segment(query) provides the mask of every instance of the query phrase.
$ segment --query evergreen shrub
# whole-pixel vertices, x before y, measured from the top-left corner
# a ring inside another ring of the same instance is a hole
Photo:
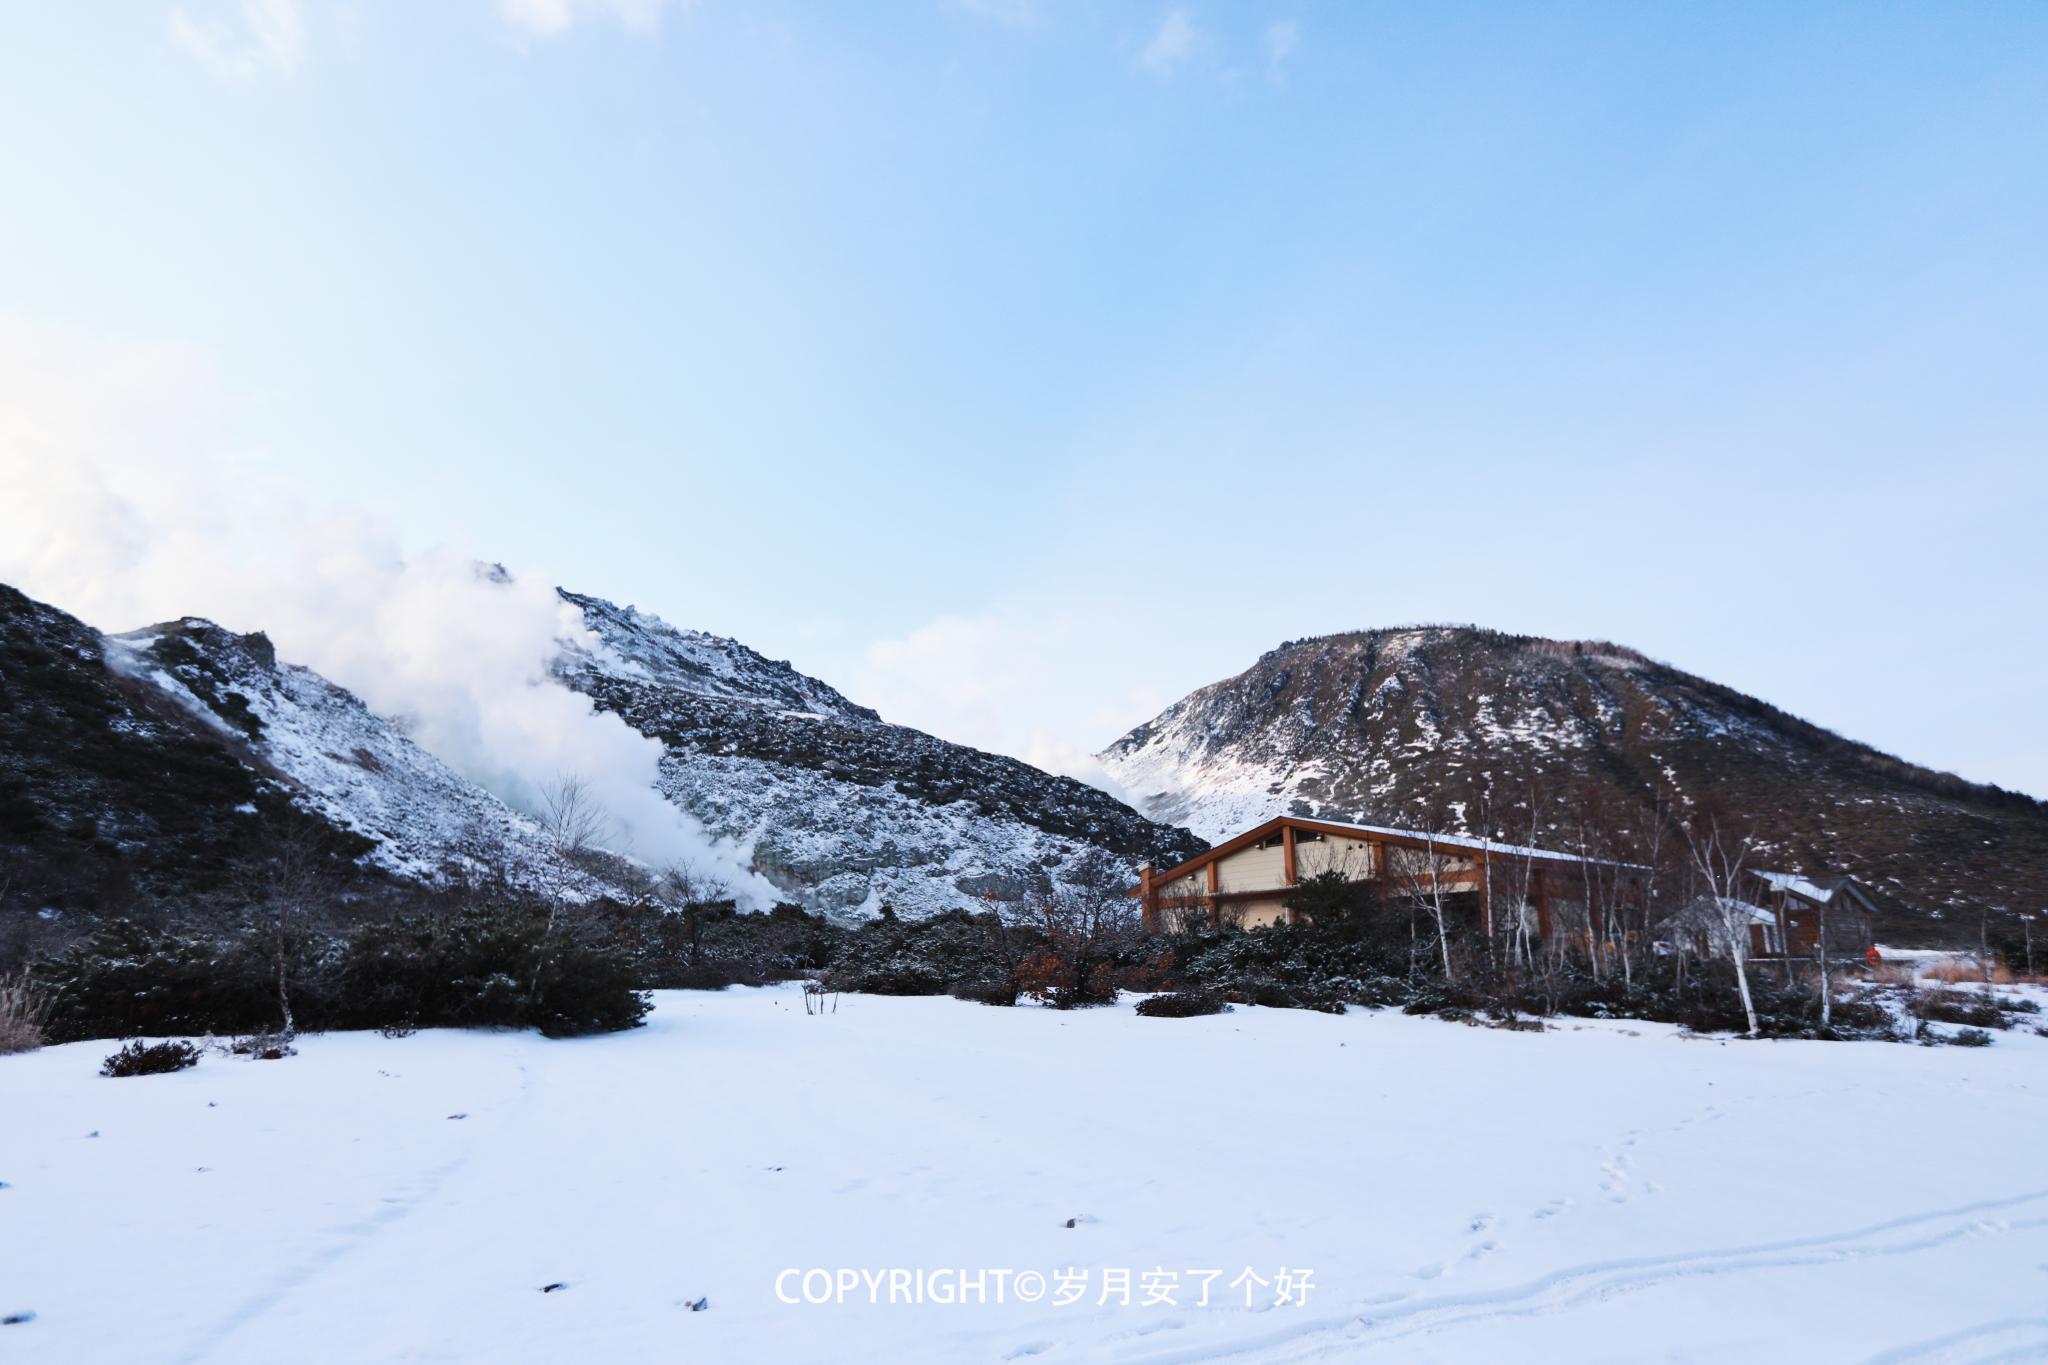
[[[105,1059],[100,1074],[109,1077],[121,1077],[169,1073],[195,1066],[201,1057],[198,1049],[184,1041],[167,1041],[147,1046],[137,1039]]]
[[[1139,1002],[1135,1008],[1137,1015],[1149,1017],[1183,1018],[1219,1014],[1231,1008],[1219,994],[1201,990],[1189,990],[1155,994]]]
[[[635,1028],[649,1008],[630,955],[612,943],[586,940],[551,924],[544,904],[515,900],[470,906],[454,913],[411,915],[359,926],[345,937],[315,940],[287,964],[286,979],[297,1029],[404,1029],[439,1026],[532,1027],[551,1037]],[[245,939],[210,942],[150,930],[118,920],[60,955],[37,958],[30,973],[46,1009],[46,1033],[56,1042],[101,1037],[263,1033],[282,1026],[276,963]]]

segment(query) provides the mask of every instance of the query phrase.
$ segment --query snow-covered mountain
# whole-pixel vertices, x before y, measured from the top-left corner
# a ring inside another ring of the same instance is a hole
[[[565,591],[562,598],[579,607],[597,642],[567,643],[556,665],[557,676],[643,733],[664,742],[660,781],[665,794],[719,837],[751,850],[752,865],[794,903],[848,917],[877,913],[884,904],[913,917],[956,908],[985,909],[988,894],[1007,900],[1055,880],[1061,867],[1091,848],[1128,861],[1180,862],[1206,846],[1185,830],[1155,823],[1087,784],[886,722],[828,686],[729,639],[674,628],[655,616]]]
[[[1588,796],[1627,807],[1650,797],[1715,806],[1754,826],[1784,864],[1815,872],[1847,871],[1929,912],[1953,914],[2048,901],[2048,814],[2032,799],[1905,763],[1727,688],[1608,643],[1555,641],[1462,627],[1424,627],[1351,633],[1288,642],[1241,674],[1198,690],[1112,744],[1098,758],[1152,818],[1185,824],[1211,841],[1288,811],[1394,825],[1440,821],[1452,831],[1562,844],[1563,807]]]
[[[595,884],[560,861],[540,828],[421,749],[346,691],[304,668],[280,662],[262,634],[239,635],[192,617],[109,638],[68,614],[0,586],[0,898],[21,908],[99,915],[130,912],[160,898],[203,897],[220,891],[238,863],[258,856],[288,829],[310,834],[324,853],[414,881],[458,867],[593,892]]]
[[[309,669],[278,661],[270,641],[261,633],[239,636],[201,618],[188,618],[103,638],[103,658],[110,671],[138,683],[193,719],[254,771],[287,787],[304,807],[371,842],[368,860],[391,874],[414,880],[428,879],[456,866],[502,870],[516,882],[533,882],[543,875],[581,877],[560,867],[551,842],[540,827],[424,750],[352,694]]]
[[[492,869],[520,882],[603,890],[585,867],[567,867],[540,826],[429,753],[351,693],[309,669],[278,660],[269,639],[189,617],[112,637],[6,588],[0,600],[0,884],[54,898],[67,885],[95,906],[109,899],[91,886],[107,878],[151,896],[204,892],[288,804],[311,813],[390,876],[423,881],[451,868]],[[664,745],[659,789],[794,903],[853,919],[889,906],[910,917],[1010,898],[1049,884],[1079,855],[1099,849],[1127,863],[1182,860],[1205,846],[1185,830],[1153,823],[1094,787],[885,722],[825,684],[728,639],[683,629],[595,598],[563,593],[588,629],[565,631],[553,667],[557,679]]]

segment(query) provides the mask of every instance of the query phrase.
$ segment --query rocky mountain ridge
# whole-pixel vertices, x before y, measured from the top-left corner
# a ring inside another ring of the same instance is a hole
[[[459,868],[594,890],[586,876],[562,867],[540,826],[454,772],[342,689],[309,670],[279,661],[264,634],[238,635],[194,617],[108,637],[61,611],[0,586],[0,891],[51,908],[116,909],[157,899],[208,895],[287,825],[311,832],[329,851],[377,875],[420,882]]]
[[[566,863],[541,825],[451,769],[341,686],[278,658],[269,640],[189,617],[112,637],[11,589],[0,589],[0,903],[107,908],[212,892],[267,834],[288,819],[312,820],[328,844],[377,874],[412,883],[483,872],[579,895],[599,894],[631,868],[623,861]],[[1189,857],[1204,845],[1185,830],[1155,824],[1088,785],[884,722],[830,687],[729,639],[675,628],[655,617],[567,591],[588,632],[566,632],[552,666],[556,679],[665,745],[658,781],[664,795],[738,850],[788,900],[850,920],[891,908],[909,917],[1009,900],[1051,885],[1071,860],[1098,849],[1128,863]]]
[[[753,866],[792,900],[814,910],[852,917],[878,913],[883,905],[908,916],[984,907],[989,895],[1007,901],[1052,883],[1062,866],[1092,848],[1129,862],[1179,862],[1207,846],[1185,830],[1152,822],[1100,790],[1007,757],[972,749],[889,723],[825,685],[726,639],[676,630],[659,618],[565,591],[563,599],[578,605],[599,644],[563,650],[556,675],[641,732],[662,741],[661,790],[715,835],[751,849]]]

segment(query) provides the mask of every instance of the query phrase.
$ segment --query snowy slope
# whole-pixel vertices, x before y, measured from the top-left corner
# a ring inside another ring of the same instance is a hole
[[[371,860],[398,876],[424,880],[466,862],[505,868],[514,881],[530,881],[560,864],[539,827],[420,748],[351,694],[308,669],[279,661],[263,635],[238,636],[202,619],[187,618],[103,639],[107,667],[148,687],[192,717],[253,769],[284,783],[331,822],[373,840]]]
[[[698,696],[858,720],[879,721],[873,710],[855,705],[825,683],[797,672],[787,661],[772,662],[736,640],[673,627],[661,618],[597,598],[562,590],[561,599],[579,608],[594,639],[564,640],[559,670],[569,676],[589,673],[657,685]]]
[[[270,1063],[213,1057],[182,1074],[110,1081],[93,1074],[107,1042],[0,1058],[10,1121],[0,1127],[0,1313],[36,1316],[0,1330],[0,1352],[18,1365],[365,1365],[405,1359],[507,1365],[592,1361],[1068,1362],[1327,1361],[1625,1365],[1643,1361],[1987,1364],[2048,1356],[2048,1192],[2030,1136],[2048,1127],[2048,1040],[2012,1032],[1988,1049],[1688,1038],[1660,1025],[1567,1023],[1538,1035],[1381,1013],[1250,1009],[1187,1021],[1138,1018],[1125,1007],[1063,1013],[926,998],[847,997],[820,1018],[793,988],[660,994],[650,1028],[554,1043],[523,1033],[338,1034],[300,1040],[300,1056]],[[889,1302],[889,1272],[1008,1270],[1004,1302]],[[1078,1302],[1018,1301],[1019,1276],[1087,1275]],[[1274,1305],[1280,1270],[1309,1275],[1304,1304]],[[1144,1274],[1171,1273],[1175,1302],[1145,1304]],[[1102,1291],[1109,1271],[1130,1271],[1130,1304]]]
[[[955,908],[984,909],[989,893],[1008,900],[1049,883],[1086,849],[1104,849],[1129,863],[1182,861],[1205,846],[1184,831],[1154,823],[1088,784],[885,722],[824,684],[728,639],[675,629],[659,618],[566,591],[563,599],[579,606],[596,643],[566,643],[555,669],[559,677],[664,746],[661,790],[715,836],[751,850],[752,866],[794,903],[851,919],[873,914],[885,905],[913,917]]]
[[[1850,872],[1915,910],[1976,924],[1976,913],[2048,898],[2048,810],[2028,798],[1907,764],[1727,688],[1608,643],[1546,640],[1463,627],[1423,627],[1334,635],[1289,643],[1263,656],[1246,672],[1195,691],[1098,755],[1109,774],[1155,819],[1179,822],[1214,842],[1283,812],[1405,827],[1438,820],[1453,831],[1543,844],[1561,810],[1589,791],[1619,810],[1655,797],[1678,805],[1708,802],[1757,828],[1771,860],[1812,872]]]

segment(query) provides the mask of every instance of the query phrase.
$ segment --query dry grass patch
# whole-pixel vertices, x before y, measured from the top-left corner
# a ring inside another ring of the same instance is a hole
[[[40,1004],[30,984],[20,977],[0,977],[0,1054],[25,1052],[40,1048],[44,1042]]]

